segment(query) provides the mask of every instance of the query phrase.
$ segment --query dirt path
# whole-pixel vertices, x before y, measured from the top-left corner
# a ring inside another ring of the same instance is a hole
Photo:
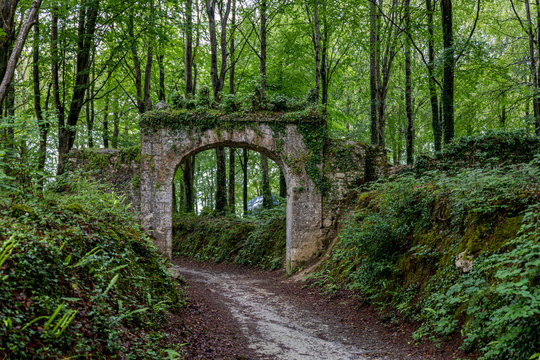
[[[372,311],[356,311],[353,304],[344,299],[337,302],[305,289],[301,289],[301,284],[290,282],[279,273],[265,273],[254,270],[240,269],[225,265],[201,265],[188,260],[177,259],[174,263],[176,268],[188,281],[188,295],[196,313],[186,326],[193,328],[194,338],[188,340],[188,359],[270,359],[297,360],[396,359],[454,359],[457,354],[423,347],[419,348],[408,345],[404,331],[398,328],[391,331],[379,324]]]

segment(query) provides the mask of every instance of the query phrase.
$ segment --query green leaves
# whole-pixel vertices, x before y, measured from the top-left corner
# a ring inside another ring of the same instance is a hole
[[[0,204],[0,305],[0,348],[6,349],[8,358],[44,357],[68,357],[83,353],[99,354],[100,358],[110,358],[120,351],[128,358],[138,356],[151,358],[165,354],[153,340],[154,335],[160,336],[159,326],[168,310],[181,304],[175,285],[165,270],[166,264],[129,212],[114,195],[100,192],[97,187],[79,179],[71,179],[71,193],[44,193],[42,198],[29,192],[26,198],[19,198],[17,210],[10,202]],[[150,306],[146,304],[148,294],[160,301]],[[132,344],[128,351],[122,346],[127,342]],[[84,204],[76,207],[69,204]],[[29,208],[33,214],[27,216]]]

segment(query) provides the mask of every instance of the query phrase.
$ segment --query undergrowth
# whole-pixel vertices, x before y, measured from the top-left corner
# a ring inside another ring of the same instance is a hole
[[[2,189],[0,196],[0,359],[51,359],[68,358],[105,359],[157,359],[179,350],[177,346],[167,349],[165,343],[170,341],[160,327],[166,323],[166,312],[183,305],[183,298],[166,270],[168,263],[163,260],[130,211],[117,196],[103,192],[98,185],[89,183],[79,178],[69,178],[61,188],[68,189],[60,194],[49,190],[20,192]]]
[[[173,251],[175,255],[192,257],[199,261],[226,262],[257,267],[270,270],[275,270],[283,267],[285,254],[285,210],[284,205],[273,209],[263,210],[253,217],[241,218],[233,216],[200,216],[192,214],[176,214],[174,221],[174,228]]]
[[[472,168],[455,168],[450,172],[438,170],[404,174],[372,185],[369,191],[360,194],[357,201],[357,209],[340,234],[340,238],[329,259],[310,279],[311,283],[329,291],[344,288],[360,292],[362,300],[394,313],[398,317],[417,322],[419,326],[414,335],[417,341],[428,337],[436,342],[460,332],[464,339],[463,348],[468,351],[479,350],[485,359],[528,359],[537,355],[540,348],[540,210],[540,155],[536,155],[530,162],[521,164],[506,164]]]

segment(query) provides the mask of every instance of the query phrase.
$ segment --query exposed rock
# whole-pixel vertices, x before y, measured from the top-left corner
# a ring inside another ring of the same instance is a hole
[[[170,106],[166,103],[161,101],[157,103],[154,108],[157,110],[164,110],[170,108]]]
[[[471,271],[473,267],[473,257],[467,255],[467,251],[466,250],[458,254],[458,255],[455,262],[455,265],[457,269],[462,271],[463,273],[467,273]]]

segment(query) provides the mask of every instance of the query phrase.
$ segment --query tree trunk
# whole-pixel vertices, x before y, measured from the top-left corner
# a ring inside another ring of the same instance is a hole
[[[226,165],[225,147],[219,146],[216,149],[216,160],[217,164],[216,173],[216,189],[215,204],[216,202],[215,210],[218,212],[224,212],[227,207]]]
[[[260,67],[259,67],[261,79],[261,94],[264,99],[266,91],[267,67],[266,69],[267,57],[267,0],[261,0],[260,11]]]
[[[216,0],[205,0],[206,4],[206,8],[209,26],[210,50],[211,50],[210,69],[210,74],[212,85],[214,99],[216,99],[219,88],[219,80],[217,66],[218,68],[217,59],[217,38],[216,31],[215,10]]]
[[[155,16],[154,0],[150,0],[150,34],[147,40],[147,57],[145,70],[144,89],[144,108],[145,112],[153,109],[150,90],[151,90],[152,67],[153,63],[153,46],[152,44],[153,38],[157,36],[154,34],[155,20],[154,14]]]
[[[227,60],[228,56],[227,43],[227,24],[231,8],[232,0],[226,0],[226,6],[225,13],[221,17],[220,48],[221,46],[221,66],[219,78],[219,84],[218,93],[214,95],[214,100],[220,102],[220,94],[224,87],[227,69]]]
[[[378,28],[377,23],[377,7],[376,0],[370,0],[370,36],[369,38],[370,44],[370,97],[371,101],[370,106],[371,142],[374,146],[379,143],[378,130],[377,107],[377,71],[378,65],[377,60],[378,46],[379,48],[377,37]]]
[[[95,88],[94,84],[95,74],[95,64],[94,59],[96,54],[94,53],[91,60],[92,68],[92,85],[88,88],[87,92],[86,109],[88,141],[88,147],[93,149],[94,145],[93,130],[95,117],[94,100],[93,100]]]
[[[103,120],[103,136],[102,134],[103,140],[104,148],[108,148],[109,146],[109,125],[108,121],[109,111],[109,100],[110,98],[108,93],[105,99],[104,115]]]
[[[76,127],[78,120],[84,101],[85,94],[89,86],[90,58],[94,42],[93,42],[97,19],[99,12],[99,0],[92,0],[90,1],[83,1],[80,6],[78,35],[77,54],[76,68],[77,70],[71,103],[65,127],[60,130],[58,145],[58,163],[57,174],[60,175],[65,171],[65,157],[72,147],[76,136]]]
[[[34,31],[33,58],[33,74],[34,96],[34,106],[38,124],[40,141],[39,145],[37,170],[40,172],[44,172],[47,152],[47,140],[50,123],[44,120],[41,105],[40,76],[39,62],[40,60],[39,48],[40,44],[40,35],[39,16],[37,16]],[[43,178],[41,175],[38,183],[41,189],[43,186]]]
[[[407,161],[408,166],[414,164],[414,129],[413,118],[412,95],[411,66],[411,46],[409,38],[407,36],[405,47],[405,76],[406,80],[405,89],[405,97],[407,121],[406,141]],[[410,0],[404,0],[405,16],[405,30],[408,36],[411,36],[410,17]]]
[[[321,78],[321,36],[319,16],[318,5],[318,0],[315,0],[314,5],[314,14],[313,18],[314,22],[315,38],[315,42],[314,44],[315,48],[316,76],[316,83],[315,90],[316,104],[318,104],[320,98]]]
[[[229,211],[234,214],[236,209],[235,208],[236,201],[235,198],[235,149],[231,147],[229,150],[229,172],[228,193],[228,197]]]
[[[453,41],[453,33],[452,4],[452,0],[441,0],[442,23],[443,39],[443,45],[444,49],[443,56],[443,85],[441,101],[442,102],[444,137],[444,143],[447,144],[453,139],[454,135],[454,73],[455,67]]]
[[[232,18],[231,20],[232,30],[230,42],[230,55],[231,63],[229,71],[229,94],[235,94],[235,42],[235,38],[234,34],[236,29],[236,0],[233,0],[232,5]]]
[[[165,74],[164,55],[160,53],[157,57],[158,64],[159,70],[159,83],[158,100],[162,102],[166,102],[165,85]]]
[[[247,214],[248,210],[248,156],[248,151],[247,149],[243,149],[243,160],[242,164],[243,178],[243,212],[244,216]]]
[[[30,8],[28,17],[19,31],[19,34],[8,61],[5,70],[2,68],[2,80],[0,84],[0,103],[2,103],[10,87],[15,71],[17,63],[23,49],[26,39],[31,28],[34,23],[39,11],[42,1],[40,0],[34,0]],[[8,4],[9,7],[14,5]],[[16,9],[16,2],[15,7]]]
[[[193,92],[193,75],[192,71],[193,67],[193,6],[193,0],[186,0],[186,23],[185,40],[184,65],[185,94],[186,98],[192,97]]]
[[[536,94],[535,98],[537,102],[538,112],[536,117],[535,115],[535,134],[540,137],[540,85],[538,82],[535,94]],[[537,18],[537,35],[540,40],[540,1],[536,0]],[[536,44],[537,48],[538,56],[540,59],[540,45],[537,38]],[[537,70],[538,74],[537,78],[540,83],[540,66]]]
[[[52,7],[51,22],[51,77],[53,92],[53,99],[56,110],[58,121],[58,135],[60,138],[60,134],[65,125],[65,114],[64,103],[60,97],[59,74],[59,65],[58,42],[58,6]]]
[[[137,44],[137,39],[135,36],[133,31],[134,27],[133,13],[131,11],[129,15],[129,20],[128,33],[131,39],[132,43],[130,49],[132,54],[133,60],[133,72],[135,84],[136,92],[136,105],[138,110],[140,114],[144,114],[144,103],[143,96],[142,83],[141,62],[138,55]]]
[[[435,151],[440,151],[442,148],[442,134],[441,123],[439,115],[439,108],[434,71],[435,54],[434,47],[434,28],[433,21],[434,7],[431,0],[426,0],[427,19],[428,37],[428,68],[429,78],[428,82],[429,88],[432,117],[432,125],[434,140]]]
[[[118,146],[119,128],[119,118],[118,99],[116,95],[113,100],[113,125],[112,144],[112,148],[117,150]]]
[[[536,32],[533,26],[530,8],[529,0],[524,0],[525,5],[527,21],[528,23],[527,32],[529,43],[529,57],[530,69],[532,77],[533,103],[533,109],[535,120],[535,133],[540,136],[540,82],[539,75],[536,64],[537,62],[537,57],[535,54],[535,34]],[[539,49],[540,52],[540,46]]]
[[[192,96],[196,95],[197,87],[198,71],[196,57],[197,51],[200,45],[200,28],[201,27],[197,26],[196,38],[196,42],[195,47],[193,53],[193,57],[192,61],[193,65],[193,81]],[[200,19],[199,2],[198,0],[195,0],[195,7],[197,15],[197,24],[201,23]]]
[[[220,48],[221,46],[221,66],[218,74],[217,34],[216,29],[215,12],[216,0],[205,0],[209,26],[211,58],[211,66],[210,73],[211,77],[214,101],[219,102],[220,100],[220,94],[223,88],[227,67],[227,24],[231,6],[231,0],[226,0],[225,12],[221,17]]]
[[[280,171],[280,197],[285,198],[287,197],[287,193],[286,180],[283,171]]]
[[[268,160],[267,156],[261,153],[261,160],[262,182],[263,208],[268,209],[273,207],[273,201],[270,186]]]
[[[187,213],[191,213],[194,211],[193,204],[194,206],[193,185],[194,175],[195,155],[189,156],[184,160],[183,167],[184,196],[184,211]]]
[[[88,89],[87,94],[87,98],[85,106],[85,113],[87,129],[87,147],[89,148],[93,148],[93,139],[92,135],[93,129],[93,125],[91,117],[90,102],[90,100],[92,95],[90,93],[90,89]]]
[[[152,56],[153,48],[151,43],[149,39],[148,44],[147,55],[147,59],[145,71],[144,90],[144,108],[145,112],[147,111],[151,111],[153,107],[150,93],[151,87],[152,63],[153,65],[153,54]]]
[[[327,20],[326,11],[326,0],[324,0],[323,7],[323,27],[322,38],[321,61],[321,67],[320,71],[321,81],[321,87],[322,97],[321,101],[325,112],[327,107],[328,100],[329,82],[329,69],[327,68],[328,50],[329,37]]]

